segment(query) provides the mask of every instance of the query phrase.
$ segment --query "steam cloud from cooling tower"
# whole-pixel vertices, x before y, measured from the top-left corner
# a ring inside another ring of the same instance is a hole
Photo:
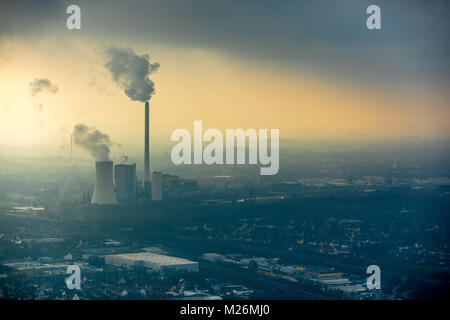
[[[115,82],[124,90],[126,94],[131,100],[145,102],[149,100],[155,91],[154,82],[149,79],[149,75],[158,70],[159,66],[159,63],[150,63],[150,58],[147,54],[139,56],[130,48],[123,48],[112,46],[107,49],[106,52],[108,61],[104,65],[110,72]]]
[[[93,127],[90,127],[81,123],[74,126],[73,136],[73,140],[74,144],[80,147],[89,153],[98,161],[108,161],[109,159],[110,148],[112,145],[109,135],[103,133]]]

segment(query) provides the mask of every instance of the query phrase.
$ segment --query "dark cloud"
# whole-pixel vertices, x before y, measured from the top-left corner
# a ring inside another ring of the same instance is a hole
[[[150,74],[158,70],[159,66],[159,63],[150,64],[150,57],[147,55],[137,55],[131,49],[112,46],[107,49],[107,61],[104,66],[109,70],[115,82],[124,90],[126,94],[131,100],[144,102],[149,100],[155,91],[154,86],[154,82],[149,79]]]
[[[31,96],[35,96],[39,93],[46,92],[53,94],[57,92],[58,91],[58,87],[56,85],[52,84],[50,80],[48,79],[36,79],[29,84],[30,88]]]
[[[110,147],[112,146],[109,135],[103,133],[95,128],[91,127],[81,123],[74,126],[73,135],[73,141],[75,145],[79,146],[89,153],[98,161],[105,161],[109,160]]]
[[[66,17],[65,12],[68,2],[63,0],[46,0],[42,1],[28,0],[15,0],[11,1],[0,1],[0,36],[30,36],[32,37],[38,34],[47,34],[52,29],[56,29],[58,25],[65,26]]]
[[[343,1],[329,0],[260,0],[256,1],[224,0],[157,0],[139,1],[99,0],[94,1],[78,1],[82,11],[82,29],[77,35],[118,43],[125,41],[160,43],[172,46],[213,49],[245,59],[267,61],[274,65],[287,62],[346,78],[398,83],[402,81],[450,81],[449,59],[450,19],[450,0],[347,0]],[[39,35],[56,34],[71,35],[65,27],[65,7],[69,3],[62,1],[48,1],[42,2],[18,0],[0,4],[0,31]],[[381,7],[382,30],[370,31],[366,28],[366,7],[374,3]]]

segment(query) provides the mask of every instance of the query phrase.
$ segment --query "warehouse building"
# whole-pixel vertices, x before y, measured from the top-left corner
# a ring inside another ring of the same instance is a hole
[[[156,271],[177,271],[198,272],[198,262],[191,261],[186,259],[159,254],[151,252],[140,252],[138,253],[118,254],[105,256],[105,263],[108,264],[119,267],[127,268],[144,267],[144,268]]]

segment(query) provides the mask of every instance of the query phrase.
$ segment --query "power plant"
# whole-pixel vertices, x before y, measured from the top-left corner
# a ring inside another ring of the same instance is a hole
[[[114,165],[114,181],[113,178],[113,161],[96,161],[96,183],[91,203],[94,204],[117,204],[117,200],[122,203],[127,202],[135,202],[137,199],[137,188],[136,164],[131,165],[121,164]],[[143,189],[145,198],[149,199],[155,197],[151,197],[150,162],[149,131],[149,101],[145,102],[145,114],[144,169]],[[161,191],[155,196],[159,201],[161,198]]]
[[[96,182],[91,202],[92,204],[107,205],[112,205],[117,204],[116,194],[115,194],[113,178],[113,161],[96,161]]]
[[[137,183],[136,164],[129,164],[119,163],[114,166],[112,161],[96,161],[96,182],[91,202],[92,204],[103,205],[129,204],[138,202],[151,200],[158,201],[169,198],[175,197],[184,192],[190,192],[198,190],[198,183],[194,180],[184,179],[157,171],[154,171],[151,175],[150,166],[149,123],[149,101],[145,102],[145,129],[144,152],[144,174],[142,188]],[[83,125],[79,125],[75,142],[82,146],[98,159],[108,159],[110,142],[109,137],[95,129]],[[98,140],[99,136],[103,139]]]

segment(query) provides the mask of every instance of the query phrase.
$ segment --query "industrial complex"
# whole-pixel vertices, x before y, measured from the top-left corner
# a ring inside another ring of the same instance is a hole
[[[150,168],[149,121],[149,101],[145,102],[145,132],[144,155],[144,176],[142,181],[142,188],[138,183],[136,172],[136,163],[130,164],[122,163],[114,165],[112,161],[96,161],[95,165],[96,171],[96,182],[93,195],[91,201],[92,204],[101,205],[115,205],[119,203],[133,203],[140,200],[145,201],[149,200],[158,201],[167,198],[175,197],[181,193],[194,191],[198,191],[198,185],[196,181],[191,179],[182,179],[178,176],[164,174],[159,171],[155,171],[151,174]]]

